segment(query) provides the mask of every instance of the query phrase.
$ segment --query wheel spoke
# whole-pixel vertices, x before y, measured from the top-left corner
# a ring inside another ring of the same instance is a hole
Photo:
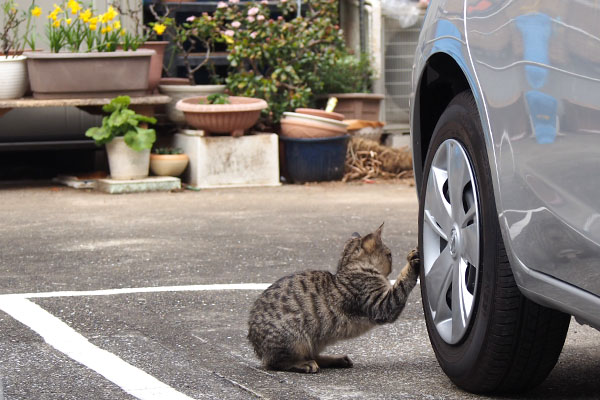
[[[425,203],[425,214],[431,226],[444,240],[448,240],[447,234],[450,230],[452,226],[452,222],[449,210],[450,206],[447,202],[442,192],[442,188],[445,181],[445,174],[443,171],[432,168],[427,185],[427,195]]]
[[[479,263],[479,239],[478,224],[473,223],[465,228],[461,229],[462,247],[462,257],[468,262],[476,268],[478,267]]]
[[[466,289],[464,281],[464,268],[457,267],[453,270],[452,285],[452,341],[454,342],[458,341],[463,334],[466,328],[471,305],[466,296],[470,296]]]
[[[446,247],[439,255],[428,270],[426,270],[425,278],[427,283],[427,291],[428,299],[432,307],[436,314],[442,312],[444,308],[448,308],[445,297],[448,289],[452,280],[452,264],[453,260],[448,247]]]
[[[454,144],[448,145],[448,188],[451,207],[453,219],[456,221],[462,221],[464,217],[463,198],[464,189],[471,180],[468,167],[467,162],[458,144]]]

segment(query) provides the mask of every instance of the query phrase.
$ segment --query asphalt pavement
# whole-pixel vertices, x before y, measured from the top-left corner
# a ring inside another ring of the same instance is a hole
[[[115,195],[43,184],[0,184],[0,399],[475,399],[488,398],[465,393],[453,385],[440,370],[428,340],[421,307],[419,286],[410,296],[407,307],[396,323],[377,328],[362,337],[333,345],[328,353],[349,355],[355,366],[349,370],[326,370],[314,375],[267,371],[260,366],[245,337],[248,310],[261,289],[281,276],[303,269],[334,270],[344,242],[355,231],[365,234],[385,222],[383,238],[394,254],[392,278],[399,272],[408,251],[416,245],[418,206],[414,187],[406,183],[349,184],[335,183],[254,188]],[[572,322],[563,353],[551,376],[538,388],[519,398],[530,399],[600,399],[600,350],[597,330]]]

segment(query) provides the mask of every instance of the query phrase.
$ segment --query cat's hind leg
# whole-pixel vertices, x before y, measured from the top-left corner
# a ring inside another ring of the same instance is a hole
[[[263,363],[267,368],[276,370],[309,373],[315,373],[319,372],[319,366],[312,355],[309,346],[298,343],[291,346],[285,346],[270,347],[267,351],[263,352]]]
[[[353,368],[353,363],[347,355],[339,356],[332,356],[320,355],[316,357],[316,361],[319,367],[324,368]]]

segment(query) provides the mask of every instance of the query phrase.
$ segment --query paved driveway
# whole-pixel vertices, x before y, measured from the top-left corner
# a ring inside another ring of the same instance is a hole
[[[0,187],[0,399],[253,399],[466,399],[483,397],[467,395],[454,387],[439,369],[427,338],[417,286],[402,317],[394,324],[376,329],[363,337],[333,346],[329,352],[349,354],[355,365],[351,370],[326,370],[316,376],[264,371],[246,342],[246,317],[251,302],[265,285],[286,274],[303,269],[334,269],[344,241],[355,231],[366,233],[385,221],[384,240],[392,247],[396,275],[406,253],[415,245],[417,204],[414,188],[403,184],[347,185],[336,183],[194,192],[110,195],[52,187]],[[547,382],[524,398],[597,398],[600,391],[600,351],[597,331],[573,322],[561,360]]]

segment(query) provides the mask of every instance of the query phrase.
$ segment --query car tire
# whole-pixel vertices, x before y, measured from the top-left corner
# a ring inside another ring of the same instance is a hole
[[[419,248],[422,260],[420,278],[424,312],[429,338],[441,368],[457,386],[474,393],[505,392],[523,392],[541,383],[556,364],[564,343],[570,320],[569,315],[537,304],[524,297],[518,289],[509,264],[500,230],[489,164],[478,111],[471,92],[465,91],[456,96],[444,111],[435,128],[426,158],[419,202]],[[444,183],[444,164],[447,168]]]

